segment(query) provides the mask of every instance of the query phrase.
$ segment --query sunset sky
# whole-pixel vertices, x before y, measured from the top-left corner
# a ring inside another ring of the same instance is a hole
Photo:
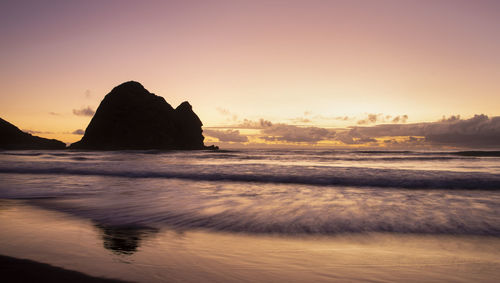
[[[0,117],[27,131],[43,137],[56,138],[68,143],[79,139],[103,97],[115,86],[129,80],[139,81],[151,92],[164,97],[174,108],[187,99],[203,122],[207,142],[231,146],[285,145],[382,146],[413,145],[492,147],[500,145],[500,111],[500,1],[423,1],[315,1],[237,1],[18,1],[2,0],[0,4]]]

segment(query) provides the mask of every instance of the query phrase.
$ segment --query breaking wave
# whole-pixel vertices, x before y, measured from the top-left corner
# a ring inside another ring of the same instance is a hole
[[[404,233],[491,235],[500,236],[500,160],[498,152],[473,151],[453,152],[292,150],[242,150],[238,151],[200,151],[192,152],[132,151],[101,152],[83,151],[0,151],[0,198],[17,200],[91,220],[100,225],[186,229],[203,229],[242,233],[275,234],[325,234],[381,232]]]
[[[383,169],[347,167],[321,168],[298,168],[290,166],[277,170],[273,173],[265,173],[265,169],[256,171],[242,170],[248,172],[233,172],[239,170],[220,166],[221,170],[214,170],[204,173],[203,167],[196,171],[197,166],[191,166],[190,170],[178,171],[117,170],[113,169],[92,168],[52,167],[47,168],[24,166],[26,167],[0,167],[0,173],[21,174],[79,175],[88,176],[100,176],[134,178],[151,178],[180,179],[196,181],[237,182],[271,183],[280,184],[297,184],[323,186],[348,186],[416,189],[453,189],[476,190],[500,190],[500,175],[477,172],[457,172],[439,171]]]

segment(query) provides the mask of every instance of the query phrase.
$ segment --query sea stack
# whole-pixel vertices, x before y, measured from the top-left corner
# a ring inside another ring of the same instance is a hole
[[[0,149],[14,150],[37,149],[37,150],[44,149],[66,149],[66,144],[60,141],[53,139],[49,139],[43,138],[26,133],[22,131],[18,128],[12,124],[0,118]]]
[[[184,102],[175,109],[161,97],[149,92],[139,82],[129,81],[117,86],[104,97],[91,121],[87,127],[84,135],[80,141],[71,144],[70,149],[112,150],[137,149],[177,149],[186,150],[215,149],[215,146],[205,147],[203,142],[204,138],[202,134],[202,122],[193,111],[191,106],[188,102]]]

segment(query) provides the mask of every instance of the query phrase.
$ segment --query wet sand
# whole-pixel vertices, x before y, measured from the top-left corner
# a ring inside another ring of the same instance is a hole
[[[22,201],[1,200],[0,205],[0,254],[17,258],[27,259],[56,267],[74,271],[95,277],[141,282],[225,282],[235,281],[252,282],[258,281],[267,282],[285,281],[290,282],[338,281],[363,282],[441,282],[445,281],[462,282],[495,282],[500,276],[500,241],[499,237],[477,236],[425,235],[403,234],[347,234],[332,236],[253,235],[191,230],[182,231],[165,228],[139,227],[112,227],[59,212],[42,209]],[[22,266],[37,273],[48,266],[7,259],[11,271]]]

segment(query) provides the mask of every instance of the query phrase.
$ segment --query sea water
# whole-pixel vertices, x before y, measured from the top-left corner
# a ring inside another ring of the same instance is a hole
[[[230,271],[213,262],[247,260],[239,268],[253,268],[262,273],[262,268],[272,265],[268,256],[254,254],[263,246],[276,247],[274,255],[277,270],[258,279],[271,281],[295,278],[300,281],[337,279],[341,280],[444,279],[457,270],[421,277],[414,270],[399,278],[385,278],[379,274],[372,277],[349,277],[352,267],[371,262],[353,258],[377,248],[372,265],[385,258],[391,264],[400,263],[401,257],[387,259],[387,250],[405,255],[421,243],[425,243],[418,253],[425,258],[428,252],[439,250],[448,256],[438,262],[460,258],[460,246],[469,248],[465,262],[468,269],[482,259],[494,271],[500,266],[500,259],[494,255],[500,248],[500,153],[480,151],[381,151],[312,149],[304,150],[278,150],[249,149],[224,151],[0,151],[0,190],[2,225],[13,228],[0,233],[0,253],[30,258],[21,246],[33,240],[16,238],[25,228],[35,232],[40,225],[66,233],[62,227],[83,225],[72,221],[86,221],[97,231],[105,249],[122,260],[146,256],[148,246],[157,252],[166,246],[160,239],[174,241],[178,233],[191,235],[188,242],[180,245],[189,250],[205,240],[205,253],[218,256],[196,270],[200,271],[210,265],[216,272],[213,277],[204,277],[192,270],[181,274],[159,273],[157,280],[199,281],[195,274],[205,279],[251,281],[250,272]],[[330,264],[337,259],[340,239],[340,250],[353,245],[358,249],[346,258],[343,272],[329,270],[319,262],[312,266],[299,260],[304,257],[313,263],[326,255],[311,254],[311,248],[328,250],[328,244],[336,247],[336,256],[331,255]],[[294,252],[296,262],[279,267],[279,263],[288,262],[282,256],[298,245],[304,247],[307,252]],[[297,268],[316,274],[303,277],[281,274],[280,271]],[[72,218],[70,225],[50,226],[50,221]],[[235,250],[220,253],[218,241],[224,241]],[[436,258],[420,261],[411,256],[406,260],[412,264],[435,262]],[[38,210],[46,218],[26,224],[26,219],[38,214]],[[44,251],[42,242],[38,255],[58,248],[57,240]],[[254,248],[238,257],[242,242]],[[474,280],[495,279],[482,266],[485,277],[470,277]],[[62,265],[50,256],[39,257],[34,259]],[[138,281],[154,281],[152,276],[129,277]],[[180,247],[170,244],[167,253],[180,253]],[[184,262],[190,262],[204,252],[197,250],[196,256],[186,257]],[[105,273],[97,274],[125,279],[117,273]],[[77,269],[83,260],[64,267]],[[67,249],[59,251],[59,258],[71,252]],[[162,258],[151,251],[148,258]],[[183,263],[176,262],[176,270],[182,270]],[[131,262],[138,270],[147,269]],[[488,250],[494,254],[476,254]],[[454,244],[443,249],[445,242]],[[172,270],[167,263],[163,269]],[[364,242],[364,250],[358,247]],[[490,243],[480,247],[478,243]]]

